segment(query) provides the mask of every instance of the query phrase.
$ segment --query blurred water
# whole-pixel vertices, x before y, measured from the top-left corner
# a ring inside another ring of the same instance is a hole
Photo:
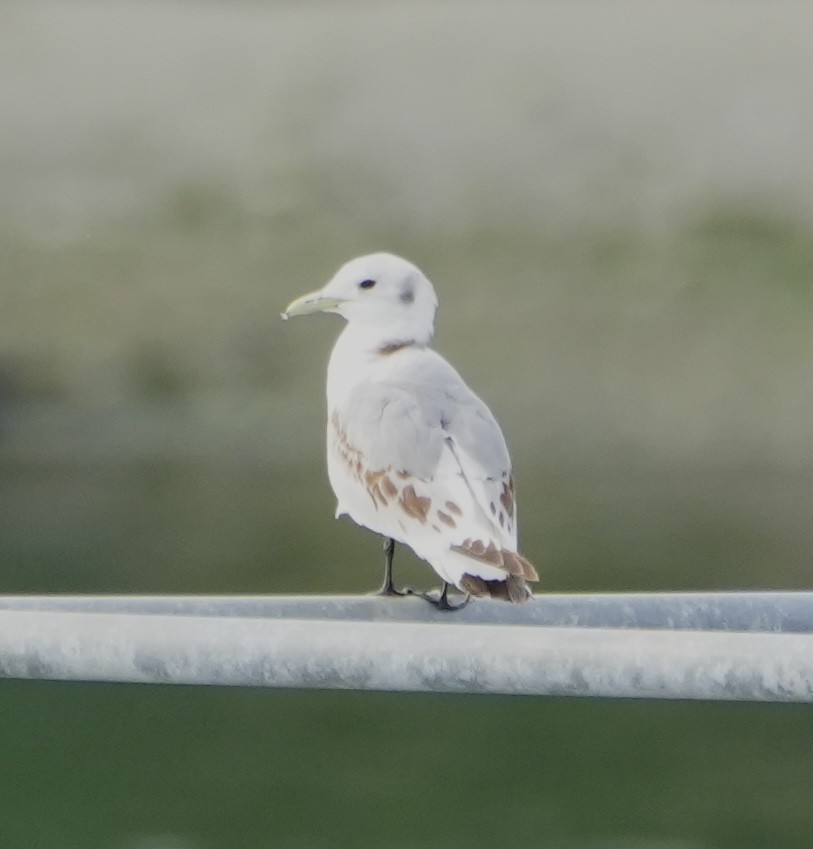
[[[349,256],[382,247],[402,252],[427,270],[441,297],[437,343],[499,415],[515,457],[523,548],[539,564],[543,590],[809,588],[813,527],[813,319],[811,7],[794,2],[373,4],[5,2],[0,7],[0,587],[7,592],[364,592],[379,582],[380,543],[347,522],[336,523],[323,467],[323,370],[337,326],[328,320],[282,324],[276,315],[292,296],[319,285]],[[344,846],[430,847],[543,846],[559,849],[807,848],[812,827],[809,712],[785,707],[444,698],[338,693],[277,693],[1,682],[0,848],[201,849]],[[402,553],[398,573],[414,585],[432,582],[427,568]]]

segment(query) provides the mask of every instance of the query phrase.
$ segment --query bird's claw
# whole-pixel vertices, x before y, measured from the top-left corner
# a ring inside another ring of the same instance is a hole
[[[414,594],[412,590],[408,588],[401,590],[396,589],[393,584],[385,584],[378,590],[373,593],[373,595],[383,597],[403,597]]]
[[[432,591],[424,592],[419,592],[409,589],[405,589],[404,594],[416,596],[423,599],[432,605],[438,610],[449,611],[456,611],[465,608],[471,600],[471,596],[467,594],[461,602],[453,605],[448,598],[448,587],[445,586],[443,590],[438,592],[435,596]]]

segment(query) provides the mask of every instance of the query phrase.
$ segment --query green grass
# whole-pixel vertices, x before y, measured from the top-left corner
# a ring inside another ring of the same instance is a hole
[[[191,847],[408,846],[448,847],[527,846],[706,846],[757,849],[804,847],[812,824],[807,799],[811,789],[804,754],[813,741],[804,708],[335,693],[312,693],[5,682],[0,782],[5,788],[4,832],[9,845],[37,849],[58,845],[100,849],[150,835],[180,835]]]

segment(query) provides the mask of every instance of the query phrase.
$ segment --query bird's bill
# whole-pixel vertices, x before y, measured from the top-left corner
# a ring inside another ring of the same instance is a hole
[[[323,295],[321,290],[303,295],[291,302],[281,315],[282,319],[287,319],[291,317],[306,315],[322,312],[328,312],[336,310],[342,302],[340,299]]]

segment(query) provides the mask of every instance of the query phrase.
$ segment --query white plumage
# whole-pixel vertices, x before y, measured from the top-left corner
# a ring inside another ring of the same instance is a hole
[[[503,436],[493,415],[448,362],[427,346],[432,337],[437,300],[431,283],[413,264],[390,254],[381,253],[357,258],[344,265],[322,290],[296,299],[282,316],[335,311],[348,321],[333,350],[328,368],[327,387],[328,418],[327,451],[329,479],[338,501],[337,515],[348,514],[356,523],[411,547],[418,556],[429,562],[443,580],[472,595],[488,595],[520,603],[531,595],[525,581],[539,579],[531,563],[517,551],[516,511],[510,460]]]

